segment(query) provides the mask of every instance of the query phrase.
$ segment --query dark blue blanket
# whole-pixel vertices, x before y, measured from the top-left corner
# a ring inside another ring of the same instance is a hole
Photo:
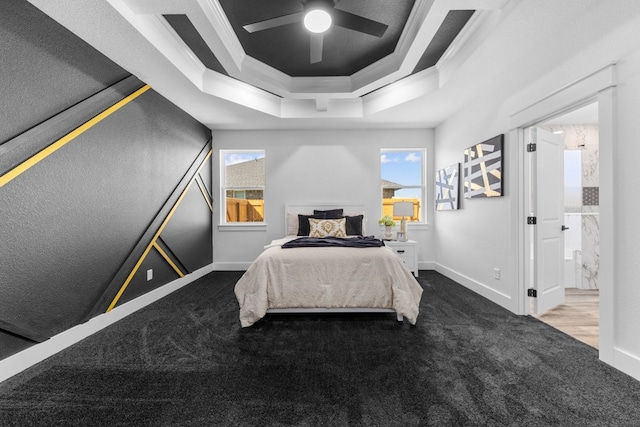
[[[361,236],[357,237],[346,238],[330,237],[325,237],[321,238],[313,237],[301,237],[290,241],[282,245],[282,248],[316,247],[352,247],[356,248],[379,247],[385,246],[383,241],[375,238],[374,236]]]

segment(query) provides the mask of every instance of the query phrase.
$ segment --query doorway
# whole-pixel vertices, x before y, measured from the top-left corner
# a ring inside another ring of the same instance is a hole
[[[600,250],[599,273],[599,347],[598,354],[601,361],[617,367],[621,363],[616,359],[621,353],[615,349],[616,313],[615,291],[616,281],[616,273],[614,267],[616,248],[614,240],[615,196],[614,162],[616,150],[615,124],[616,94],[616,66],[613,62],[567,84],[548,94],[530,102],[526,106],[510,115],[510,140],[518,142],[517,151],[514,155],[518,163],[518,182],[513,186],[518,199],[513,201],[514,209],[518,209],[518,214],[513,216],[512,226],[518,237],[514,249],[518,251],[516,259],[518,267],[518,280],[516,284],[516,291],[518,295],[518,313],[525,315],[532,314],[530,307],[530,292],[536,285],[532,278],[533,274],[530,267],[530,259],[532,250],[531,229],[527,218],[531,211],[527,200],[531,190],[528,178],[529,166],[527,159],[525,129],[597,101],[598,109],[599,162],[600,172],[599,180]]]
[[[562,289],[562,296],[532,302],[531,313],[540,320],[596,348],[599,341],[599,266],[600,262],[599,189],[599,138],[598,103],[594,102],[535,125],[538,133],[547,132],[561,141],[564,150],[550,154],[564,157],[555,161],[544,160],[544,164],[540,164],[540,159],[534,160],[531,167],[533,175],[548,174],[552,176],[564,175],[561,219],[563,232],[559,234],[563,250],[554,250],[559,271],[555,274],[540,276],[538,283],[556,277]],[[557,204],[548,193],[560,191],[542,191],[534,186],[538,205]],[[547,266],[538,267],[537,272],[555,268],[556,264],[546,261]],[[549,253],[531,250],[532,256],[549,257]],[[559,164],[563,173],[550,171]],[[537,283],[539,290],[549,284]],[[539,239],[533,238],[532,242],[537,246]],[[541,233],[541,227],[534,232]],[[533,260],[534,264],[542,262]]]

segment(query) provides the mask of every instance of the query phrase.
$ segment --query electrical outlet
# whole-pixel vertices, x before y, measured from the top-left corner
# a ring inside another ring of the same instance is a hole
[[[152,269],[148,269],[147,272],[147,281],[149,281],[153,279],[153,271]]]
[[[500,280],[500,269],[496,268],[494,268],[494,279],[499,280]]]

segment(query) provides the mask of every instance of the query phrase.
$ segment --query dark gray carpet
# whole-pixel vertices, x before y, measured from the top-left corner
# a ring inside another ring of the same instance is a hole
[[[421,271],[419,280],[424,290],[417,327],[397,323],[393,315],[272,316],[247,329],[240,329],[233,286],[242,273],[217,271],[30,369],[0,384],[0,426],[58,425],[63,426],[210,426],[214,425],[271,426],[629,426],[640,426],[640,383],[598,361],[597,351],[530,317],[516,316],[435,272]]]

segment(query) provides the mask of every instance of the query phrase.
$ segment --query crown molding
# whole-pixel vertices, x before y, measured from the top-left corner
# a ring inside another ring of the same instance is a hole
[[[161,15],[155,15],[136,13],[129,8],[129,0],[108,0],[112,7],[119,13],[141,34],[159,51],[188,79],[198,88],[202,90],[202,75],[206,68],[190,49],[186,48],[183,41],[168,23]],[[144,80],[144,75],[137,76]],[[135,2],[139,2],[139,0],[132,0]]]
[[[393,83],[374,92],[368,94],[362,98],[363,102],[363,112],[365,116],[373,114],[384,110],[407,102],[438,90],[440,86],[439,71],[434,67],[432,67]]]
[[[202,76],[202,92],[273,116],[281,117],[281,98],[256,87],[207,69]]]
[[[325,98],[320,100],[306,99],[282,99],[281,104],[282,105],[281,118],[361,118],[364,116],[363,111],[363,103],[361,98],[349,99],[329,99]]]
[[[208,26],[202,25],[199,13],[186,14],[193,23],[198,22],[201,24],[196,27],[200,33],[211,37],[203,37],[210,49],[214,53],[225,69],[230,75],[242,72],[242,64],[247,56],[218,0],[196,0],[208,23]],[[208,40],[214,40],[218,43],[211,44]]]
[[[504,10],[499,9],[477,10],[467,24],[450,45],[435,66],[440,71],[440,83],[443,87],[455,72],[471,55],[484,41],[488,36],[497,26],[504,17]],[[501,0],[495,4],[506,4],[508,0]]]

